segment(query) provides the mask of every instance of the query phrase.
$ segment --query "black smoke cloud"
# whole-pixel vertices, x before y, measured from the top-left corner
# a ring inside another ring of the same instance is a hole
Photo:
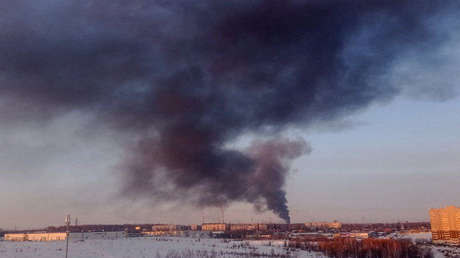
[[[273,139],[255,142],[245,150],[228,149],[227,145],[246,133],[259,133],[275,135],[290,127],[307,127],[313,124],[340,119],[377,101],[388,101],[400,92],[398,86],[384,81],[397,58],[409,51],[424,56],[447,40],[448,28],[445,34],[432,29],[444,17],[454,17],[460,6],[457,1],[330,1],[261,1],[148,1],[144,0],[52,1],[22,1],[3,1],[0,6],[0,117],[2,123],[42,122],[72,111],[88,112],[98,117],[92,126],[102,126],[115,131],[122,137],[137,136],[137,146],[127,146],[128,153],[120,165],[123,170],[124,194],[150,197],[156,200],[188,200],[200,206],[216,206],[238,201],[252,202],[258,210],[269,209],[288,222],[289,218],[284,182],[291,160],[311,150],[304,140]]]

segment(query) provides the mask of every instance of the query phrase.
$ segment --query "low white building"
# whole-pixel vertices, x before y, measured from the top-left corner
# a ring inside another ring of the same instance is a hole
[[[5,234],[4,240],[9,241],[59,241],[66,240],[66,236],[67,236],[65,232],[50,233],[44,232],[39,232],[35,233],[17,233]],[[69,240],[76,240],[97,239],[115,239],[128,237],[127,236],[126,232],[122,231],[117,232],[73,232],[69,233]]]
[[[64,232],[52,233],[40,232],[36,232],[38,233],[17,233],[5,234],[4,240],[9,241],[58,241],[65,240],[66,238],[66,233]]]

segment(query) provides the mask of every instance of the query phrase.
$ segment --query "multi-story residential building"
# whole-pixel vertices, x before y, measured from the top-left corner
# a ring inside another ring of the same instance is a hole
[[[433,242],[444,242],[456,244],[460,244],[460,208],[453,206],[446,206],[445,208],[437,209],[430,209],[430,217],[432,237]]]
[[[202,231],[228,231],[229,227],[228,224],[222,223],[205,223],[203,224],[202,225]]]
[[[250,223],[252,224],[231,224],[230,227],[230,231],[263,231],[267,230],[267,225],[265,224],[254,224]]]

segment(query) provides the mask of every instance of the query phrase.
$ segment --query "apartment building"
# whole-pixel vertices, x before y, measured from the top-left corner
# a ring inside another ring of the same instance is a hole
[[[460,208],[453,206],[446,206],[445,208],[437,209],[430,209],[430,217],[432,237],[433,242],[444,243],[460,244]]]

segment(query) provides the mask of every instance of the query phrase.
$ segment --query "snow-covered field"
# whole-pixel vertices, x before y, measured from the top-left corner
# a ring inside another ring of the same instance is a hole
[[[419,233],[409,233],[401,234],[399,237],[399,238],[404,239],[408,239],[414,241],[412,242],[423,241],[427,241],[431,242],[432,238],[431,232],[423,232]]]
[[[460,257],[460,249],[459,247],[439,246],[434,246],[432,247],[433,253],[435,258],[452,257]]]
[[[421,232],[419,233],[392,233],[386,236],[382,237],[383,238],[388,239],[403,239],[410,240],[414,243],[429,243],[432,241],[432,237],[431,232]]]
[[[228,241],[216,239],[174,238],[164,238],[132,238],[112,240],[88,240],[80,242],[70,242],[69,247],[69,258],[96,258],[100,257],[109,258],[138,258],[177,257],[288,257],[325,257],[319,254],[302,251],[286,250],[283,246],[284,241],[266,241],[262,242],[256,241]],[[0,258],[36,258],[38,257],[49,258],[65,257],[65,241],[47,242],[14,242],[2,241],[0,244]]]

